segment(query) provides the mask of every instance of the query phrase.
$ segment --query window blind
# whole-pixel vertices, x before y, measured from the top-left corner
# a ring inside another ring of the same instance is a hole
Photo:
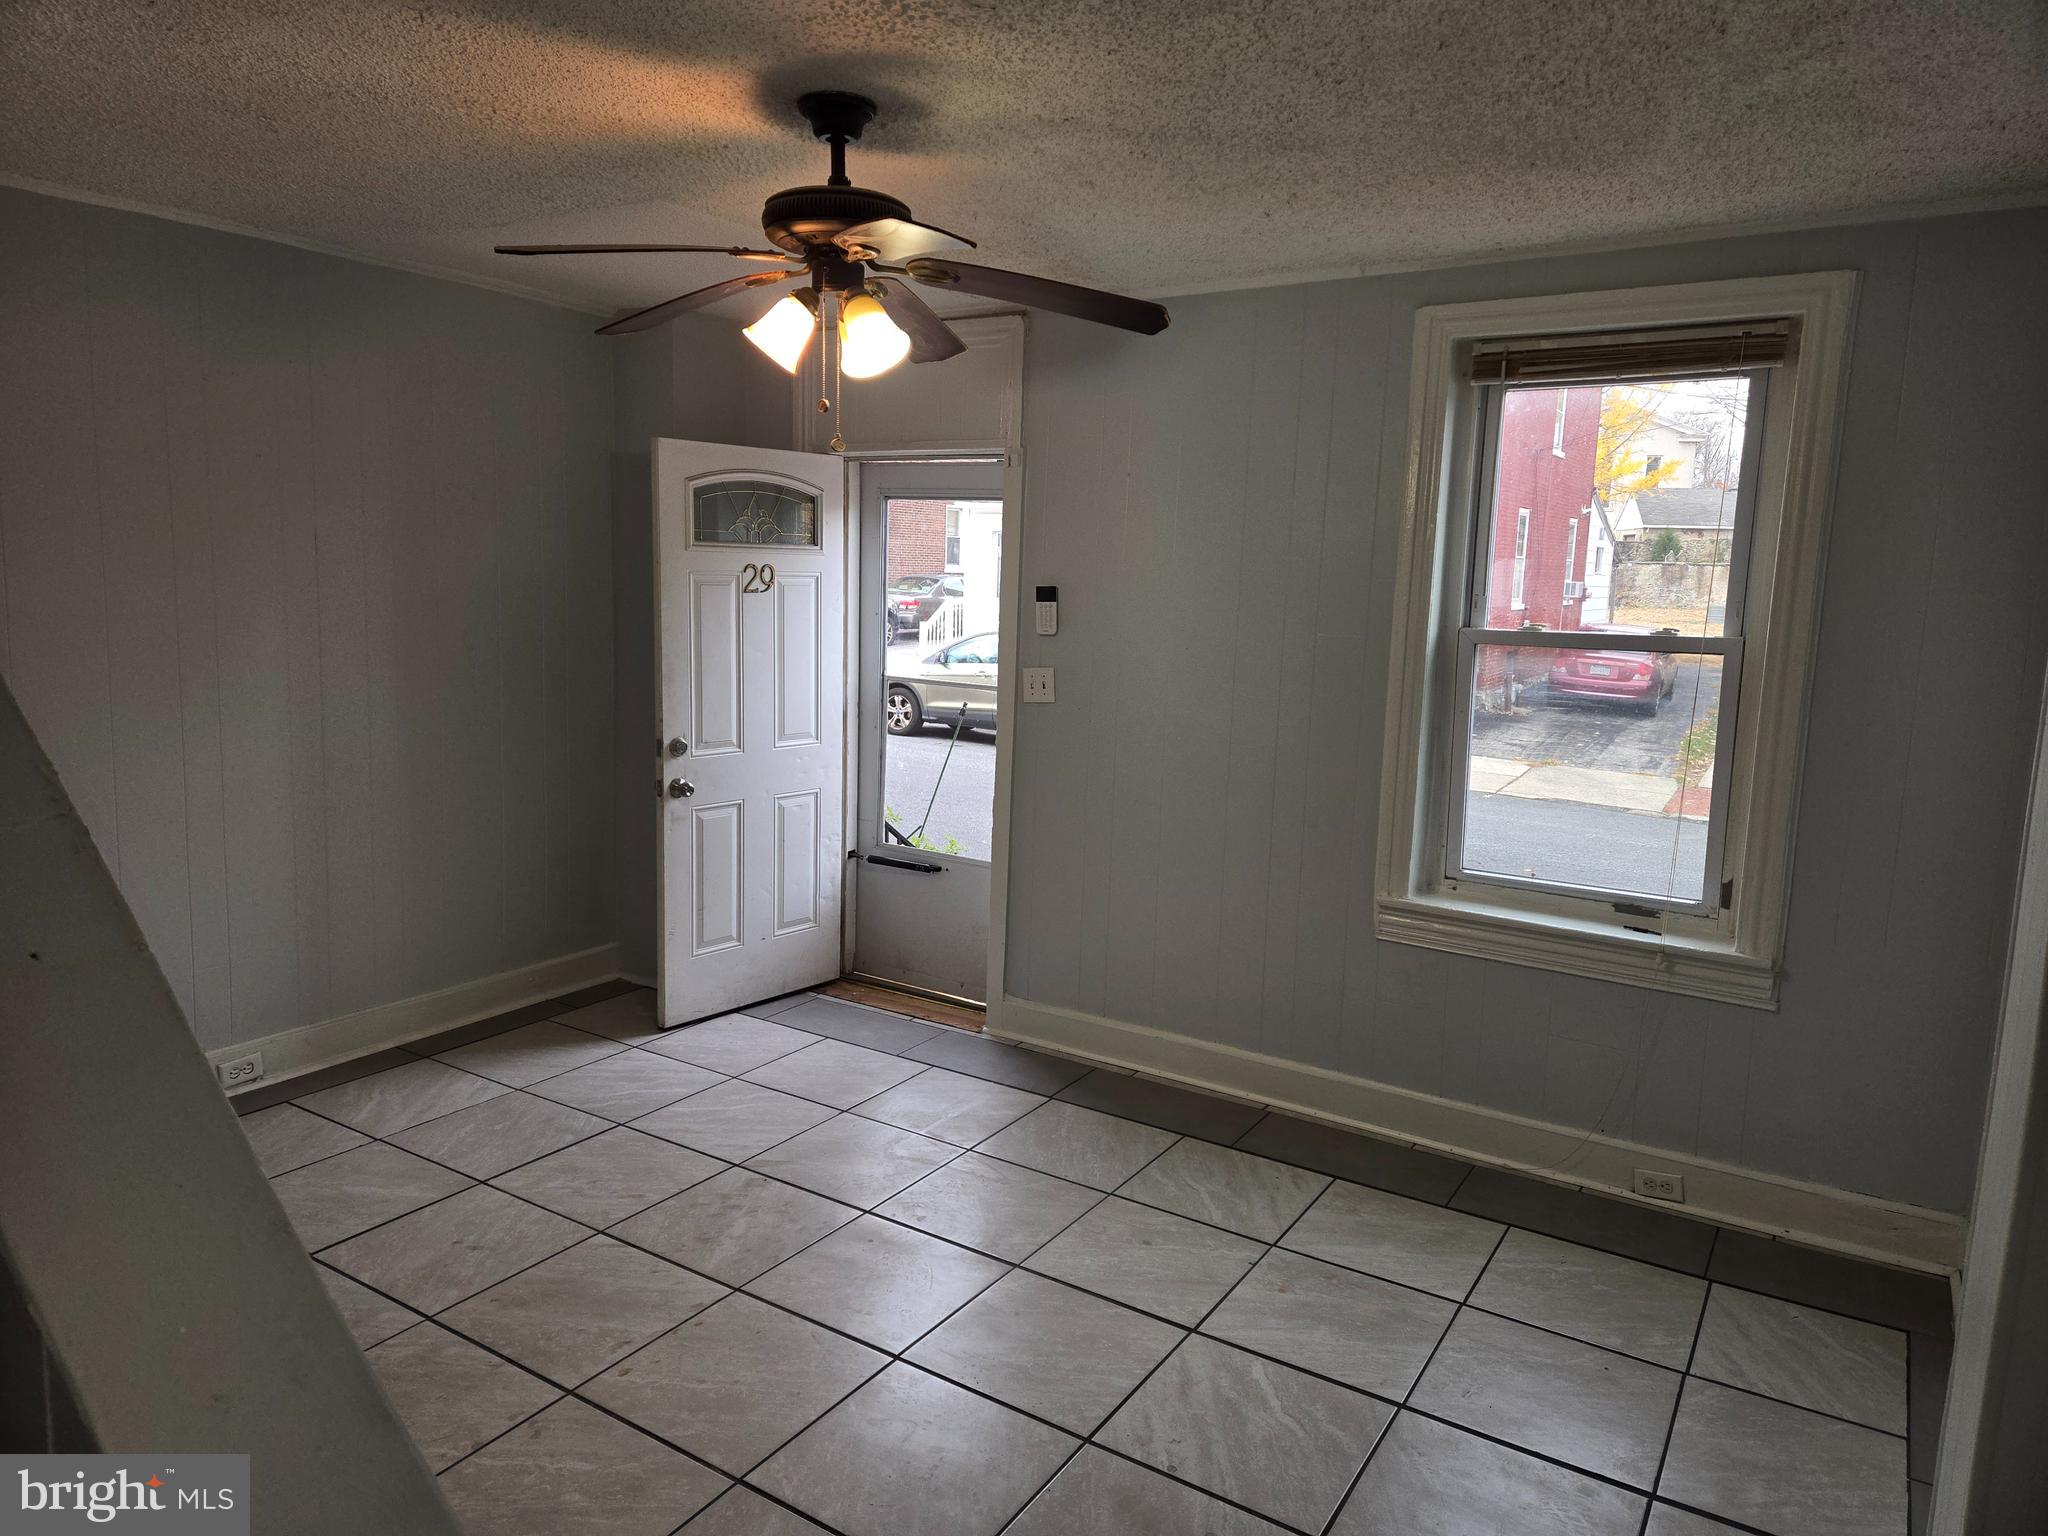
[[[1734,373],[1782,365],[1792,358],[1796,337],[1791,321],[1763,320],[1712,327],[1675,328],[1641,332],[1542,336],[1479,341],[1471,347],[1468,378],[1477,383],[1597,383]]]

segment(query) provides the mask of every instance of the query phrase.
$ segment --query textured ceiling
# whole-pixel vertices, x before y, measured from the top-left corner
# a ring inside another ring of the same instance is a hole
[[[735,271],[720,257],[509,259],[488,254],[493,241],[759,241],[758,205],[769,190],[822,179],[824,153],[787,105],[802,88],[843,87],[873,94],[883,111],[851,158],[854,180],[901,195],[921,217],[979,239],[987,262],[1149,293],[1902,207],[2030,197],[2048,191],[2048,6],[2036,0],[1711,0],[1665,5],[1636,0],[1285,0],[1231,5],[1125,0],[469,0],[267,0],[0,0],[0,174],[187,212],[386,259],[503,280],[591,306],[639,306]]]

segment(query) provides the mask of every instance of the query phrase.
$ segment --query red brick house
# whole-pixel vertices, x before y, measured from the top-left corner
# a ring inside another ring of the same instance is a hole
[[[1589,575],[1603,591],[1609,542],[1599,524],[1593,490],[1602,396],[1600,386],[1508,390],[1503,406],[1486,624],[1492,628],[1510,629],[1530,625],[1571,631],[1606,619],[1605,611],[1585,615]],[[1498,652],[1482,653],[1474,689],[1483,701],[1499,702],[1509,658]],[[1603,569],[1591,570],[1597,553]],[[1526,659],[1518,670],[1531,670]]]
[[[886,577],[890,582],[911,575],[935,575],[960,570],[957,524],[949,527],[949,501],[893,498],[889,501]]]

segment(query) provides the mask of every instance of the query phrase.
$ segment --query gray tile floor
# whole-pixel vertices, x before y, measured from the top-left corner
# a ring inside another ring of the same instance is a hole
[[[594,1532],[612,1536],[1182,1536],[1407,1536],[1631,1536],[1698,1531],[1793,1536],[1907,1536],[1924,1505],[1949,1344],[1945,1285],[1689,1220],[807,993],[664,1035],[645,992],[609,987],[238,1098],[250,1140],[336,1303],[472,1536]]]

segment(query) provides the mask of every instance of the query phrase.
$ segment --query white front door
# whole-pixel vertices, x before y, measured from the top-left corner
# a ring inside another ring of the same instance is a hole
[[[662,439],[655,451],[657,610],[663,820],[660,841],[661,1023],[673,1027],[840,975],[845,814],[845,531],[842,461],[834,456]]]

